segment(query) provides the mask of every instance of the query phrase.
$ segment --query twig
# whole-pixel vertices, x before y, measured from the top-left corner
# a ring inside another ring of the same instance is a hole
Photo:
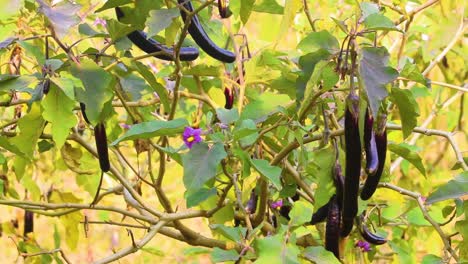
[[[109,256],[95,262],[95,264],[102,264],[109,263],[122,258],[130,254],[134,253],[144,247],[159,231],[166,223],[165,221],[160,221],[155,225],[151,227],[150,227],[149,231],[140,241],[136,242],[131,246],[123,249]]]
[[[399,193],[410,197],[416,200],[420,209],[423,214],[424,218],[432,225],[439,235],[442,240],[444,244],[445,249],[449,252],[457,263],[460,261],[455,251],[451,248],[449,240],[442,230],[439,224],[435,220],[431,218],[424,204],[423,198],[420,193],[415,192],[407,190],[398,186],[387,183],[379,183],[378,187],[381,187],[393,190]]]

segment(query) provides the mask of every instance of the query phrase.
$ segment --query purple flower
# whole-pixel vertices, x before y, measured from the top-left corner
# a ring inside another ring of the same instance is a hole
[[[275,209],[279,209],[282,205],[283,207],[283,203],[282,199],[279,199],[278,201],[271,203],[271,207]]]
[[[101,25],[104,27],[106,26],[106,20],[105,20],[101,18],[97,17],[94,22],[93,24],[94,26]]]
[[[365,241],[359,240],[355,245],[355,246],[360,248],[362,251],[363,252],[367,252],[371,251],[371,247],[369,243]]]
[[[185,129],[183,133],[183,139],[185,143],[188,148],[192,148],[193,144],[196,143],[201,142],[202,140],[201,135],[202,131],[203,130],[190,127],[185,127]]]
[[[121,123],[119,124],[121,128],[126,129],[130,129],[131,127],[132,126],[125,123]]]

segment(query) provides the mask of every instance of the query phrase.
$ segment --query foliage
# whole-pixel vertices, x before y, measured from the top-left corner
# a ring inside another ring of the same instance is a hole
[[[13,262],[17,256],[32,263],[97,262],[104,263],[123,258],[133,261],[174,263],[173,254],[186,261],[281,263],[339,263],[334,255],[324,248],[325,224],[309,225],[311,217],[336,191],[331,172],[336,156],[344,167],[343,117],[348,93],[357,90],[362,118],[368,105],[375,119],[386,118],[389,144],[384,174],[376,194],[368,201],[359,200],[359,212],[365,211],[373,232],[386,238],[388,243],[361,250],[357,243],[363,239],[356,227],[348,238],[341,239],[341,260],[347,263],[378,261],[410,263],[468,262],[467,178],[466,105],[468,53],[465,36],[463,1],[388,1],[367,2],[349,1],[251,0],[229,1],[231,17],[221,20],[216,1],[193,1],[201,24],[216,44],[236,52],[236,63],[221,63],[200,50],[200,57],[192,62],[183,62],[177,55],[181,46],[196,46],[180,17],[176,1],[126,0],[90,1],[0,0],[2,7],[0,11],[0,163],[0,239],[4,261]],[[176,49],[176,61],[162,61],[142,52],[125,36],[136,29],[145,29],[147,36]],[[93,127],[102,123],[106,126],[111,168],[109,172],[101,173],[94,144]],[[182,131],[188,126],[202,129],[202,137],[188,146]],[[34,213],[34,233],[21,233],[25,209]],[[234,93],[234,108],[225,110],[225,88]],[[129,14],[119,22],[113,12],[119,5]],[[87,124],[80,110],[80,102],[86,105]]]

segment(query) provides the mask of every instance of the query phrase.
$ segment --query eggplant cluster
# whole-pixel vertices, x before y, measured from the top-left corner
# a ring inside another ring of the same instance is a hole
[[[180,12],[184,22],[189,24],[188,27],[188,31],[198,46],[212,57],[222,62],[231,63],[235,61],[236,55],[232,52],[221,48],[214,43],[209,37],[199,20],[196,14],[190,14],[195,11],[190,0],[178,0],[178,4],[183,7]],[[166,46],[151,38],[147,38],[147,36],[142,30],[135,30],[126,36],[138,47],[146,53],[159,53],[153,56],[159,59],[173,61],[175,52],[173,48]],[[198,58],[199,52],[197,48],[193,47],[181,47],[179,54],[180,61],[192,61]],[[220,0],[218,4],[220,15],[223,18],[228,16],[228,8],[225,0]],[[120,22],[124,16],[123,11],[118,7],[115,8],[117,18]]]

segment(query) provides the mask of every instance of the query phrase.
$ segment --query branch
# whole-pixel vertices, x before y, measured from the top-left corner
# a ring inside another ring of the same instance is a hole
[[[95,262],[95,264],[103,264],[112,262],[122,258],[130,254],[134,253],[144,247],[159,231],[166,223],[165,221],[160,221],[155,225],[151,227],[150,227],[149,231],[142,239],[131,246],[123,249],[107,257],[102,259]]]
[[[379,183],[378,187],[381,187],[393,190],[399,193],[410,197],[416,200],[420,209],[422,212],[424,217],[434,228],[437,232],[441,238],[444,244],[445,249],[449,252],[457,263],[460,261],[455,251],[451,248],[449,240],[442,230],[439,224],[435,220],[431,218],[424,204],[423,198],[420,193],[410,191],[395,185],[388,183]]]

